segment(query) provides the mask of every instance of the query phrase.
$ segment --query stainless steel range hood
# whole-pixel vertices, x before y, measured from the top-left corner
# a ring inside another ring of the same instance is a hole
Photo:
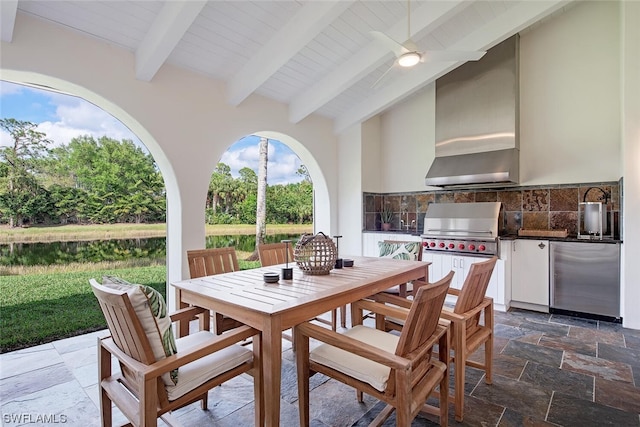
[[[489,50],[481,60],[464,64],[436,81],[436,156],[425,178],[425,185],[442,187],[455,186],[461,187],[478,186],[513,185],[519,183],[519,125],[518,36],[516,35]]]

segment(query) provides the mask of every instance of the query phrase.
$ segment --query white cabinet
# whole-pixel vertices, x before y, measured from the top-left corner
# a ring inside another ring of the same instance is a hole
[[[423,253],[423,261],[429,261],[432,263],[429,269],[429,281],[434,282],[440,279],[453,270],[455,274],[452,280],[451,287],[460,290],[470,270],[472,264],[479,262],[486,261],[488,258],[480,257],[464,256],[448,254],[441,254],[427,251],[427,253]],[[504,289],[505,285],[504,276],[505,269],[503,260],[499,259],[492,274],[486,293],[486,295],[494,299],[494,309],[505,312],[508,308],[505,303],[505,294]],[[451,298],[446,301],[450,303],[455,303],[455,297]]]
[[[454,275],[450,287],[460,290],[471,265],[475,260],[477,258],[464,256],[457,256],[449,254],[434,254],[432,264],[433,268],[430,272],[430,276],[429,280],[432,282],[439,280],[453,270],[455,274]]]
[[[455,272],[451,286],[457,289],[461,288],[473,263],[484,261],[488,258],[456,255],[423,250],[422,261],[432,263],[429,267],[429,281],[434,282],[442,278],[452,270]],[[507,311],[510,289],[506,289],[505,275],[509,270],[504,262],[510,258],[501,255],[494,269],[486,294],[494,299],[494,309],[500,311]],[[378,242],[385,240],[416,241],[421,241],[420,236],[397,233],[381,233],[363,233],[363,256],[379,256]],[[455,302],[455,297],[446,300],[451,303]]]
[[[512,249],[512,257],[511,296],[512,300],[511,305],[522,308],[548,312],[549,300],[549,240],[541,240],[517,239],[513,242]]]

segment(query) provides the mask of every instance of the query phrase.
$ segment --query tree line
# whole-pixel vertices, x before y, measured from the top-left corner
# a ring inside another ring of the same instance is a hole
[[[117,140],[107,137],[82,136],[73,139],[66,145],[52,147],[53,143],[34,123],[9,118],[0,120],[0,126],[11,136],[12,145],[0,148],[0,222],[12,226],[48,224],[152,223],[166,221],[166,196],[163,178],[152,157],[130,140]],[[219,162],[212,175],[204,207],[207,223],[256,223],[257,174],[251,168],[242,168],[239,178],[232,178],[230,166]],[[269,186],[267,190],[267,222],[272,223],[312,223],[312,184],[304,166],[298,172],[304,179],[299,183]]]

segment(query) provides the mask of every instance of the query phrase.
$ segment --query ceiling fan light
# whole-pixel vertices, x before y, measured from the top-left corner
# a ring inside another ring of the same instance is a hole
[[[398,64],[403,67],[412,67],[419,63],[421,58],[420,54],[417,52],[407,52],[403,54],[398,58]]]

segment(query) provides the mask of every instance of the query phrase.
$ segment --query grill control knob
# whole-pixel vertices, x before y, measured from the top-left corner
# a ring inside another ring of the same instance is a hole
[[[471,244],[470,244],[468,248],[470,249],[468,250],[475,250],[475,245]]]
[[[429,245],[431,247],[435,247],[436,246],[435,242],[430,242]]]
[[[422,242],[422,246],[425,247],[429,246],[428,245],[428,243],[426,242]]]
[[[452,243],[449,243],[448,248],[450,249],[452,249],[456,246]]]
[[[445,246],[444,242],[440,242],[438,246],[441,248],[444,248]]]
[[[478,250],[481,251],[485,251],[486,249],[485,245],[479,245]]]
[[[458,245],[458,249],[461,250],[463,250],[465,247],[465,245],[461,243]]]

